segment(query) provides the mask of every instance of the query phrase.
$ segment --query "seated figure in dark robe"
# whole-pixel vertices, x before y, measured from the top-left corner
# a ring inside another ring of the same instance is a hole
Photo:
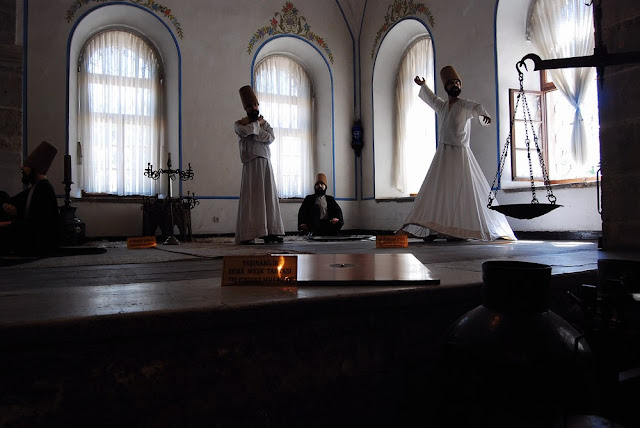
[[[310,234],[318,236],[328,236],[337,235],[344,223],[342,210],[332,196],[326,195],[327,185],[326,174],[319,173],[316,178],[316,182],[314,186],[314,194],[306,196],[298,212],[298,230],[304,234]]]
[[[37,256],[46,255],[54,251],[58,245],[59,233],[59,213],[56,196],[53,187],[47,179],[46,174],[57,153],[57,149],[47,142],[43,142],[24,160],[22,168],[22,182],[30,187],[10,198],[6,192],[0,192],[0,254],[15,253],[19,255]]]

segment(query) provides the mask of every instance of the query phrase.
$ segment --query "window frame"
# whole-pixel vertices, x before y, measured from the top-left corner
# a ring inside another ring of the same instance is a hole
[[[526,148],[518,148],[516,142],[516,122],[524,122],[524,119],[520,119],[514,118],[515,113],[515,101],[520,90],[511,88],[509,92],[510,124],[511,145],[510,149],[511,153],[511,160],[512,180],[518,182],[531,182],[530,170],[526,170],[526,175],[519,173],[517,166],[517,152],[526,150]],[[538,136],[538,143],[540,147],[545,165],[548,165],[549,160],[547,148],[546,127],[547,123],[546,116],[546,101],[544,95],[545,91],[525,90],[523,95],[532,94],[540,97],[540,101],[542,113],[540,120],[534,120],[535,123],[540,123],[541,132]],[[543,182],[544,180],[542,176],[533,176],[533,182]],[[530,150],[536,151],[533,141],[530,142]],[[520,108],[521,104],[518,107]]]
[[[105,33],[119,31],[130,33],[144,42],[148,49],[152,51],[157,60],[157,67],[158,91],[155,96],[160,97],[158,101],[158,122],[159,126],[157,130],[158,134],[161,135],[161,140],[167,137],[165,123],[167,119],[163,106],[166,98],[166,91],[164,83],[164,78],[165,72],[163,58],[155,44],[145,35],[141,32],[127,26],[117,25],[111,25],[92,34],[85,40],[79,52],[77,60],[77,68],[78,74],[80,73],[88,45],[95,38]],[[141,194],[133,194],[121,195],[104,192],[88,192],[83,188],[80,189],[80,194],[82,198],[86,197],[96,199],[115,199],[125,201],[138,201],[145,197],[149,197],[155,192],[156,194],[160,192],[163,184],[159,181],[156,183],[152,183],[151,190],[149,195]],[[78,142],[81,143],[84,151],[87,142],[81,140],[80,132],[78,134]],[[81,93],[80,86],[80,78],[77,81],[77,93],[79,98]],[[82,120],[78,114],[77,125],[81,124]],[[125,112],[121,116],[128,116]],[[162,147],[162,141],[158,142]],[[80,101],[78,98],[78,105]]]
[[[548,172],[550,163],[548,137],[547,129],[548,125],[547,94],[557,90],[556,86],[549,78],[549,74],[547,70],[540,70],[540,86],[541,90],[524,90],[524,94],[534,94],[541,97],[542,119],[538,121],[533,121],[541,123],[541,135],[538,136],[538,140],[542,153],[544,162]],[[516,141],[515,122],[524,122],[519,119],[514,119],[514,106],[516,96],[520,89],[509,88],[510,128],[510,134],[512,138],[510,150],[511,160],[511,171],[512,181],[517,182],[530,182],[531,178],[528,170],[524,176],[517,168],[516,152],[525,150],[516,147]],[[591,183],[596,181],[596,176],[592,177],[585,177],[565,179],[549,179],[549,184]],[[544,181],[543,177],[538,177],[534,176],[533,181],[543,183]],[[535,151],[535,146],[531,148]]]
[[[311,74],[303,62],[296,57],[285,52],[274,52],[262,58],[256,63],[252,73],[256,94],[260,100],[261,96],[259,91],[258,82],[258,77],[260,66],[264,64],[269,58],[280,57],[292,62],[302,69],[309,83],[309,101],[310,105],[309,116],[309,129],[299,128],[281,128],[275,125],[267,118],[275,133],[279,129],[292,131],[302,139],[308,130],[309,138],[307,150],[311,158],[308,171],[301,171],[302,189],[301,194],[297,195],[282,196],[278,196],[279,201],[291,200],[298,201],[303,199],[309,192],[308,186],[310,182],[310,177],[316,176],[313,172],[316,168],[317,161],[315,127],[315,97],[314,82]],[[275,173],[281,168],[278,162],[273,168],[279,194],[282,187],[279,180],[280,175]],[[269,94],[281,98],[294,99],[299,97],[299,95],[283,94]],[[278,144],[278,153],[281,148],[277,137],[273,144]],[[274,163],[273,154],[270,162]],[[310,183],[311,189],[314,183]]]

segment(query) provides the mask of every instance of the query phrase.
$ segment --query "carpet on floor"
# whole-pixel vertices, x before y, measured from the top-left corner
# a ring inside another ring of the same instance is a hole
[[[72,257],[104,254],[107,250],[105,248],[95,247],[87,247],[79,246],[77,247],[60,247],[50,254],[42,256],[26,256],[12,255],[0,256],[0,267],[15,266],[42,260],[54,259],[51,264],[56,264],[55,259],[62,257]]]
[[[75,253],[67,248],[65,254],[61,254],[54,257],[25,257],[9,256],[0,258],[0,269],[18,269],[108,265],[127,264],[157,263],[190,260],[220,259],[224,256],[242,256],[284,254],[305,254],[306,252],[288,250],[277,244],[271,245],[260,244],[250,245],[236,245],[224,239],[215,240],[209,239],[182,243],[178,245],[167,245],[159,244],[155,247],[148,248],[128,249],[125,241],[93,241],[78,247],[74,247]]]
[[[183,242],[178,245],[164,245],[159,239],[156,247],[129,249],[125,240],[121,241],[110,241],[104,240],[90,241],[81,246],[60,248],[56,254],[46,257],[24,257],[12,256],[0,257],[0,269],[42,268],[126,264],[157,263],[186,260],[211,259],[220,259],[224,256],[243,256],[281,254],[303,254],[316,253],[312,251],[291,251],[278,244],[263,244],[260,240],[256,240],[256,244],[248,245],[236,245],[232,236],[230,237],[195,237],[189,242]],[[332,242],[366,240],[375,239],[370,235],[309,236],[285,236],[285,242]]]

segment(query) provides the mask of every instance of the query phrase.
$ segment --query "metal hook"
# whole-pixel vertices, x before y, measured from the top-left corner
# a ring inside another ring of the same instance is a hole
[[[517,69],[519,73],[521,73],[520,68],[520,67],[524,67],[527,72],[529,70],[528,69],[525,62],[528,58],[534,62],[534,70],[538,70],[538,66],[542,60],[538,55],[531,53],[526,55],[525,55],[520,61],[516,63],[516,69]]]

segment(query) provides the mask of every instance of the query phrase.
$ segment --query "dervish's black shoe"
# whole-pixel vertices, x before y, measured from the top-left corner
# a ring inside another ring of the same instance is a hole
[[[423,237],[423,241],[426,242],[432,242],[439,237],[438,236],[437,234],[432,234],[425,237]]]
[[[285,240],[281,237],[276,235],[268,235],[261,238],[266,243],[283,243],[284,241]]]

